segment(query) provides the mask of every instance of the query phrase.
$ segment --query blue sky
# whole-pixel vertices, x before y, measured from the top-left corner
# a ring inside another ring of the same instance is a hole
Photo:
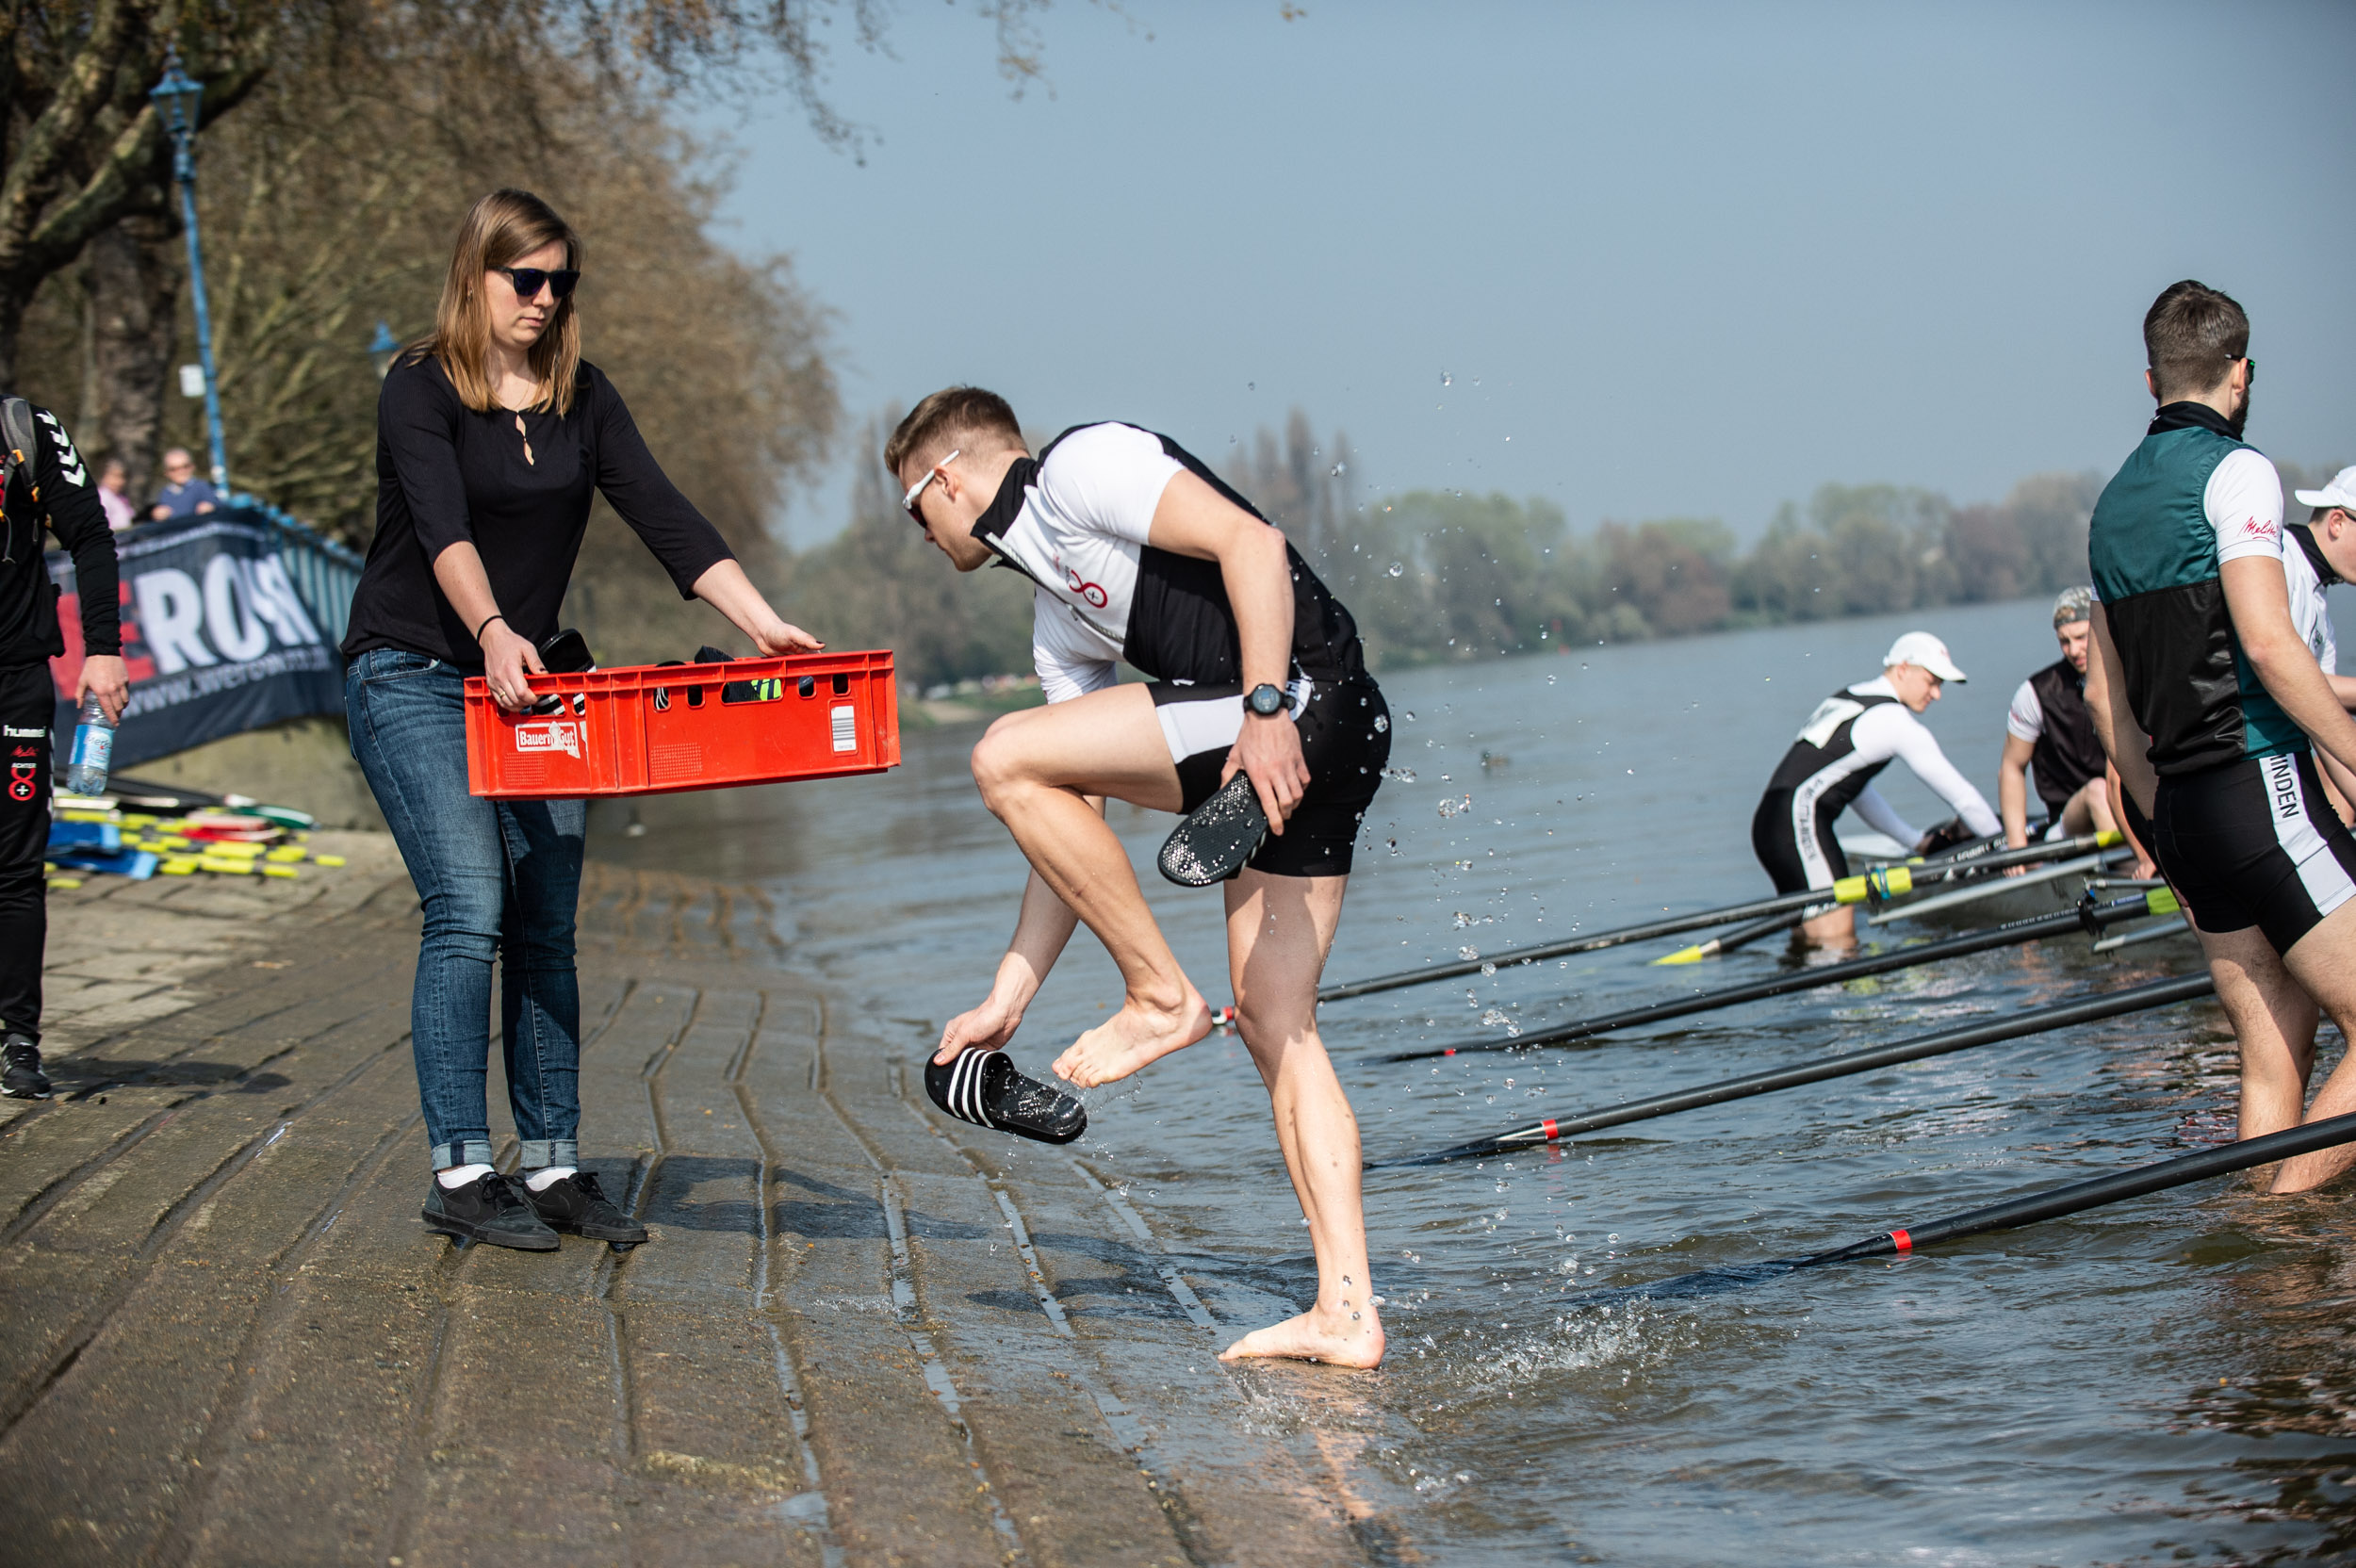
[[[1926,484],[1963,501],[1994,498],[2035,470],[2112,467],[2142,431],[2140,314],[2165,284],[2191,275],[2232,292],[2251,311],[2261,368],[2250,439],[2296,463],[2356,460],[2356,5],[1407,5],[1311,0],[1288,22],[1277,0],[1128,0],[1122,12],[1069,0],[1040,19],[1047,80],[1016,100],[997,72],[992,30],[972,7],[910,0],[891,11],[884,52],[843,41],[829,57],[828,101],[867,133],[863,157],[826,146],[782,93],[697,117],[736,156],[721,237],[752,253],[790,253],[804,285],[835,313],[835,355],[851,420],[956,380],[995,386],[1038,428],[1115,416],[1159,427],[1209,458],[1299,404],[1321,431],[1348,430],[1366,494],[1426,485],[1550,497],[1582,528],[1606,517],[1719,515],[1745,536],[1825,480]],[[786,526],[805,545],[842,526],[854,451],[848,440],[824,484],[796,498]]]

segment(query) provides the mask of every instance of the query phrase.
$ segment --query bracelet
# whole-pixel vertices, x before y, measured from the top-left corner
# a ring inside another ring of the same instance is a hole
[[[473,638],[480,645],[482,634],[493,621],[503,621],[507,618],[501,613],[495,612],[492,616],[488,617],[474,629]]]

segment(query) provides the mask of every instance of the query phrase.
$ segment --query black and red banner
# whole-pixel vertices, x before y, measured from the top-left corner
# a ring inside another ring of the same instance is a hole
[[[116,536],[121,564],[122,630],[132,692],[113,747],[113,764],[119,769],[285,719],[342,712],[342,659],[290,578],[284,556],[288,536],[265,514],[232,507],[203,515],[142,526]],[[70,738],[74,723],[74,691],[83,655],[79,599],[71,557],[52,550],[47,564],[61,592],[58,614],[68,651],[50,664],[57,697],[57,732]]]

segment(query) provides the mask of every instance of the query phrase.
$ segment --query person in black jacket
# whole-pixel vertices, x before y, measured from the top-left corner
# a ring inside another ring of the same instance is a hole
[[[535,647],[553,633],[595,494],[601,493],[654,553],[684,596],[705,599],[770,655],[822,645],[778,617],[752,585],[717,531],[663,475],[611,382],[580,356],[580,240],[559,216],[531,193],[500,189],[476,202],[462,225],[432,335],[404,351],[386,377],[380,396],[378,521],[343,645],[351,744],[401,851],[423,905],[424,928],[413,1001],[413,1043],[434,1177],[422,1213],[429,1228],[448,1234],[532,1250],[555,1249],[559,1231],[630,1246],[647,1235],[578,1164],[579,1009],[573,931],[586,815],[581,801],[495,801],[469,794],[463,699],[465,678],[483,675],[495,701],[513,711],[531,701],[524,677],[544,669]],[[499,962],[506,1080],[522,1155],[516,1179],[494,1170],[485,1098],[493,961]]]
[[[75,564],[84,655],[74,691],[76,703],[94,694],[110,717],[119,718],[127,699],[127,673],[120,654],[117,559],[113,537],[86,465],[55,414],[27,404],[35,449],[19,453],[10,445],[5,491],[0,493],[0,738],[7,751],[7,786],[0,792],[0,1092],[11,1098],[42,1099],[51,1092],[40,1054],[45,923],[42,869],[48,836],[54,753],[51,731],[57,698],[49,660],[65,654],[55,587],[46,571],[43,526],[71,552]]]

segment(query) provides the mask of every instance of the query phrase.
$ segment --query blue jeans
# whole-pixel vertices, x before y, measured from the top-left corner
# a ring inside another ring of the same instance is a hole
[[[526,1168],[577,1163],[580,1000],[575,960],[575,924],[587,811],[582,801],[493,801],[468,793],[462,668],[423,655],[380,648],[354,659],[346,675],[346,700],[352,749],[390,827],[423,905],[423,934],[412,1004],[413,1047],[434,1168],[492,1161],[486,1096],[490,990],[494,957],[500,963],[503,1048],[511,1107]]]

